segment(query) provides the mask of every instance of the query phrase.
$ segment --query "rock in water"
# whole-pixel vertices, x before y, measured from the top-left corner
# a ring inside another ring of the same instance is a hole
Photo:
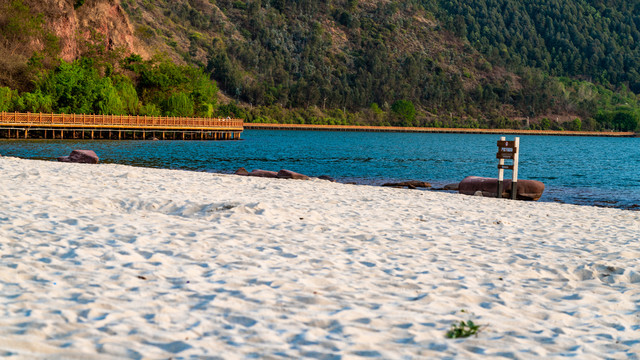
[[[277,178],[290,179],[305,180],[309,180],[308,176],[291,171],[290,170],[282,169],[277,174]]]
[[[488,178],[472,176],[467,176],[459,185],[458,193],[469,195],[478,195],[478,193],[485,197],[496,197],[497,193],[498,179],[494,178]],[[521,200],[526,200],[537,201],[541,197],[545,187],[542,182],[533,180],[523,180],[519,179],[517,183],[517,188],[516,199]],[[511,198],[511,179],[505,179],[503,185],[503,189],[502,198]]]
[[[93,164],[97,164],[99,161],[99,159],[95,152],[91,150],[73,150],[69,156],[58,157],[58,161],[63,162],[84,163]]]
[[[326,175],[321,175],[323,176],[319,176],[318,179],[324,180],[332,182],[336,182],[336,181],[333,177]]]
[[[412,180],[414,181],[408,181],[396,183],[386,183],[381,186],[390,187],[406,187],[410,189],[423,188],[427,188],[431,187],[431,184],[427,182]]]
[[[446,190],[451,190],[458,191],[459,189],[459,183],[454,183],[456,184],[449,184],[445,185],[443,189]]]
[[[235,171],[235,173],[236,175],[245,176],[249,175],[249,172],[243,167],[242,167]]]
[[[248,172],[248,176],[261,177],[271,178],[275,178],[277,177],[277,173],[273,171],[269,171],[265,170],[256,169],[249,173]]]

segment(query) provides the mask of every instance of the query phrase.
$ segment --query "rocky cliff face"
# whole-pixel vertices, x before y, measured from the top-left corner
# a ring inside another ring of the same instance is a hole
[[[142,44],[134,34],[134,30],[129,20],[127,15],[120,4],[120,0],[92,0],[87,2],[76,11],[78,26],[81,35],[86,39],[90,36],[92,30],[101,35],[107,49],[113,49],[119,47],[123,48],[131,52],[146,56],[147,52]]]
[[[82,53],[82,43],[91,38],[94,31],[103,42],[107,49],[121,48],[146,56],[147,52],[134,35],[134,30],[126,14],[122,8],[119,0],[88,0],[74,10],[74,0],[30,0],[25,2],[34,10],[42,12],[45,16],[46,27],[60,40],[60,57],[68,62],[76,58]]]

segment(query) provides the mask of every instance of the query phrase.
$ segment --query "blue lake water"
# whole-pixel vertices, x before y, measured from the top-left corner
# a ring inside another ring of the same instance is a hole
[[[52,160],[75,149],[93,149],[104,163],[115,163],[139,166],[227,173],[232,173],[238,168],[271,170],[288,169],[312,176],[329,175],[342,182],[378,185],[388,181],[421,180],[430,182],[436,187],[460,181],[467,175],[497,177],[497,135],[348,132],[246,130],[241,141],[140,141],[0,140],[0,155]],[[541,201],[555,201],[576,204],[614,207],[626,209],[638,209],[640,202],[640,138],[561,137],[557,136],[521,136],[519,178],[539,180],[545,183],[546,189]],[[505,170],[505,178],[510,178],[511,172]]]

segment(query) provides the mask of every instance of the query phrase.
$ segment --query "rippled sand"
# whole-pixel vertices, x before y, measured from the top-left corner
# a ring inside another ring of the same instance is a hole
[[[514,358],[639,359],[640,346],[640,212],[547,203],[532,203],[420,191],[337,184],[319,180],[305,181],[266,179],[110,165],[67,164],[1,157],[0,166],[0,355],[12,359],[301,358],[311,359]],[[464,339],[445,339],[446,330],[462,319],[483,325],[478,336]]]

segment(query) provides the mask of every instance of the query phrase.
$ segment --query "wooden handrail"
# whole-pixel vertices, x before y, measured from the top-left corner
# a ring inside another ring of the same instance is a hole
[[[110,115],[60,114],[46,113],[36,113],[0,112],[0,124],[11,124],[31,126],[46,125],[81,125],[86,126],[124,126],[137,127],[141,126],[158,128],[175,127],[200,127],[204,128],[211,127],[236,128],[242,128],[244,124],[242,119],[199,118],[173,117],[150,117],[145,115],[144,117],[122,115],[118,116]]]

